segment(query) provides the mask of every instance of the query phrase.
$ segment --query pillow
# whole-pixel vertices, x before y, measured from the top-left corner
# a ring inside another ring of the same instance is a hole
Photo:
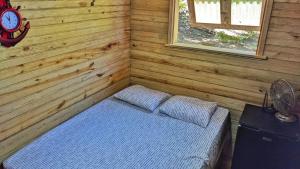
[[[160,108],[160,113],[166,114],[174,118],[188,122],[196,124],[204,128],[206,128],[209,123],[211,118],[215,111],[217,107],[217,103],[213,102],[209,102],[205,101],[195,98],[183,96],[174,96],[165,102]]]
[[[149,110],[153,112],[161,103],[168,99],[171,95],[166,93],[155,90],[150,89],[140,85],[134,85],[123,90],[114,95],[114,97],[121,100],[129,103],[143,108]]]

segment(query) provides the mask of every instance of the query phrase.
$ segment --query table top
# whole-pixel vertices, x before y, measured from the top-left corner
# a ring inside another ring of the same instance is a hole
[[[276,136],[285,137],[293,140],[300,141],[300,125],[299,121],[292,123],[284,123],[280,121],[276,118],[274,113],[267,112],[263,111],[262,107],[254,106],[255,105],[246,104],[245,108],[240,120],[240,125],[248,127],[258,131],[270,133],[276,135]]]

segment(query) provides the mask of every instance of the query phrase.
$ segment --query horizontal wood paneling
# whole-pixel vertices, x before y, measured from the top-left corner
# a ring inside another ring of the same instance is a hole
[[[21,13],[31,22],[32,27],[26,38],[14,48],[0,48],[0,162],[12,153],[38,136],[108,96],[127,86],[129,82],[130,32],[130,0],[117,0],[113,1],[105,0],[77,0],[73,1],[63,0],[11,0],[13,5],[22,7]]]
[[[102,99],[127,86],[129,82],[143,85],[175,94],[188,95],[218,102],[222,106],[229,108],[233,115],[234,132],[236,129],[237,123],[245,103],[261,104],[263,97],[263,91],[269,88],[271,83],[278,78],[284,78],[292,82],[296,87],[300,87],[300,50],[299,43],[300,9],[300,0],[275,0],[272,13],[265,51],[270,60],[258,60],[235,55],[166,47],[168,31],[169,0],[113,0],[76,0],[72,1],[62,0],[12,0],[13,5],[21,5],[23,14],[30,20],[32,27],[27,37],[15,47],[8,49],[0,48],[0,161],[33,139]],[[129,70],[129,62],[131,62],[131,70]]]
[[[299,7],[300,2],[295,0],[275,0],[272,13],[265,52],[269,58],[268,60],[261,60],[235,55],[216,53],[187,49],[183,49],[167,47],[168,29],[169,0],[148,0],[144,1],[132,0],[131,7],[131,83],[143,85],[175,94],[180,94],[193,96],[212,101],[216,101],[222,106],[229,108],[233,115],[233,131],[236,132],[237,122],[246,103],[261,104],[262,102],[265,90],[269,89],[271,83],[278,78],[284,78],[293,83],[296,87],[300,88],[300,54],[299,39],[300,12]]]

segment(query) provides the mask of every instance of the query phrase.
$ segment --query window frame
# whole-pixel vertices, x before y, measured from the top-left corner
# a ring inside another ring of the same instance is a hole
[[[271,14],[274,0],[264,0],[262,4],[261,23],[261,24],[258,29],[254,29],[260,31],[260,34],[258,40],[258,44],[256,52],[248,52],[234,49],[230,49],[214,47],[202,45],[196,44],[198,45],[180,43],[176,42],[178,34],[179,14],[179,0],[170,0],[169,21],[168,39],[168,43],[167,46],[174,47],[193,49],[196,49],[222,53],[238,54],[241,55],[253,57],[261,59],[267,59],[267,56],[264,56],[264,52],[270,20],[271,18]],[[194,23],[196,22],[196,18],[195,17],[191,17],[190,19],[192,28],[194,26],[196,27],[201,26],[202,29],[204,25],[212,29],[215,24],[205,23],[204,24],[200,23]],[[194,2],[194,0],[188,0],[189,11],[190,9],[190,2]],[[191,8],[193,9],[193,10],[189,12],[195,13],[194,8]],[[232,27],[229,28],[225,26],[224,28],[230,29],[234,28]],[[240,26],[244,27],[244,25],[237,25],[235,26]],[[220,0],[223,1],[225,0]]]

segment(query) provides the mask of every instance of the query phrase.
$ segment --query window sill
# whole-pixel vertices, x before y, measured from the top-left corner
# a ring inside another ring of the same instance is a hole
[[[265,56],[257,56],[255,52],[248,52],[232,49],[221,48],[206,46],[202,45],[198,45],[179,43],[174,43],[172,44],[166,44],[166,46],[173,48],[189,49],[199,51],[204,51],[212,53],[215,53],[224,54],[242,57],[252,59],[261,59],[265,60],[269,59]]]

